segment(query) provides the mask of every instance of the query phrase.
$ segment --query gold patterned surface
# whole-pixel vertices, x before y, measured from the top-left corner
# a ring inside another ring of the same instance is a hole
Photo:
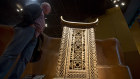
[[[97,63],[96,46],[95,42],[94,29],[92,28],[85,29],[75,28],[70,28],[65,26],[63,29],[63,33],[61,41],[61,45],[60,49],[58,62],[57,69],[57,74],[56,78],[74,79],[97,79],[98,77],[98,71],[96,67]]]

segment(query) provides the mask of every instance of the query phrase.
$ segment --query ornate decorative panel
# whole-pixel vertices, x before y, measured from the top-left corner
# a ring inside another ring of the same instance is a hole
[[[79,23],[79,26],[78,25],[78,23],[72,24],[70,23],[72,22],[67,22],[65,21],[61,18],[63,26],[63,32],[62,36],[60,49],[58,62],[57,69],[56,78],[54,79],[97,79],[98,77],[98,71],[96,67],[97,63],[97,57],[96,50],[95,37],[93,25],[96,23],[85,24]],[[78,26],[78,27],[74,28],[74,25],[75,25]],[[83,27],[85,28],[80,28]]]

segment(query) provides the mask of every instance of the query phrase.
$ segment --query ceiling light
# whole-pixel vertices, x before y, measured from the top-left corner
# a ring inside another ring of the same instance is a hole
[[[22,7],[20,10],[23,11]]]
[[[116,0],[114,0],[113,3],[116,3]]]
[[[125,4],[126,3],[122,2],[121,5],[124,6]]]
[[[115,7],[119,7],[120,6],[116,4]]]
[[[47,27],[47,24],[45,24],[45,27]]]
[[[16,5],[18,9],[17,8],[17,12],[23,11],[23,9],[22,5],[21,5],[17,3]]]
[[[19,8],[18,10],[17,8],[17,12],[20,12]]]
[[[119,2],[121,0],[116,0]]]

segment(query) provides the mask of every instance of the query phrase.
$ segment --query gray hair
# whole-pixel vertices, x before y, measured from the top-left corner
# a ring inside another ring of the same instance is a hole
[[[41,5],[41,8],[43,8],[43,6],[49,7],[51,10],[51,7],[49,3],[45,2],[44,1]]]

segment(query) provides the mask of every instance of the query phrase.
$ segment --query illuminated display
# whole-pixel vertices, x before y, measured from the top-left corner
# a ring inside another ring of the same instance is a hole
[[[96,66],[97,64],[96,46],[95,41],[94,27],[98,21],[98,18],[95,22],[85,23],[81,22],[77,22],[65,21],[61,16],[61,19],[63,27],[63,32],[62,36],[60,49],[59,56],[58,60],[57,69],[56,77],[53,79],[97,79],[98,77],[98,71]]]

